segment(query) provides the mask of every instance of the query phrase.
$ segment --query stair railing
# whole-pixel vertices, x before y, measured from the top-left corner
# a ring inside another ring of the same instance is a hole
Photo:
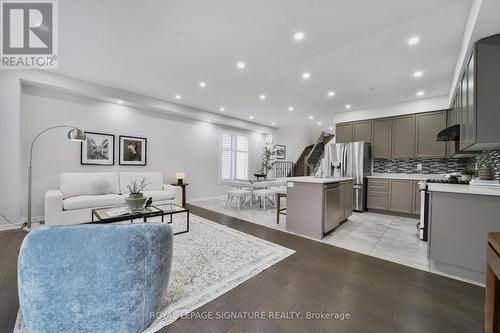
[[[314,152],[318,145],[324,141],[325,132],[322,132],[320,136],[316,141],[313,147],[308,155],[305,159],[304,168],[304,174],[307,175],[308,173],[308,169],[310,170],[314,170],[314,165],[311,165],[310,161],[309,160],[311,156]]]
[[[274,164],[274,170],[275,178],[279,178],[292,177],[294,176],[294,171],[295,163],[290,161],[275,161]]]

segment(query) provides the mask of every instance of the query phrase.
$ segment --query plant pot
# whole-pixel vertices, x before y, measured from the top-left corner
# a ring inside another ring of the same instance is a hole
[[[493,180],[494,178],[493,170],[491,168],[487,167],[481,167],[479,170],[479,179],[482,180]]]
[[[131,211],[133,212],[142,210],[144,206],[147,199],[143,195],[143,193],[133,193],[135,194],[130,193],[128,198],[124,198]]]

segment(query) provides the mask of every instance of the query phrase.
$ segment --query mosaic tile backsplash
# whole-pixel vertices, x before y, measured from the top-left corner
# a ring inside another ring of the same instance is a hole
[[[465,158],[457,159],[451,158],[412,158],[410,159],[374,159],[373,164],[373,172],[378,173],[396,173],[419,174],[439,174],[455,172],[469,167],[474,164],[475,159]],[[422,170],[417,170],[417,166],[420,162],[422,165]]]
[[[474,169],[476,164],[476,158],[415,158],[411,159],[373,159],[373,172],[378,173],[396,173],[419,174],[439,174],[457,172],[462,169],[469,168]],[[500,179],[500,151],[496,150],[489,153],[489,157],[494,169],[496,179]],[[422,163],[422,170],[417,170],[417,164]]]

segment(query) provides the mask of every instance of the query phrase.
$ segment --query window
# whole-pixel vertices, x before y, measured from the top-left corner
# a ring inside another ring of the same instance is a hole
[[[244,179],[248,179],[248,139],[244,136],[225,133],[221,135],[220,146],[220,180]]]

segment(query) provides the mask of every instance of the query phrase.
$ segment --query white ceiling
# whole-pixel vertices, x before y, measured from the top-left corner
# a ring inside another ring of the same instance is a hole
[[[247,120],[253,115],[253,122],[268,125],[275,121],[278,127],[296,124],[313,124],[322,120],[322,128],[330,127],[334,112],[343,112],[345,104],[352,104],[352,110],[418,99],[416,92],[423,89],[426,97],[448,94],[461,44],[471,0],[330,0],[318,1],[306,0],[280,1],[190,0],[176,1],[86,0],[86,1],[59,1],[60,35],[60,52],[58,73],[171,101],[177,93],[183,96],[179,103],[219,113],[222,105],[227,115]],[[408,37],[420,36],[420,43],[412,48],[407,45]],[[296,42],[292,35],[300,29],[306,36],[302,42]],[[240,71],[235,65],[240,59],[246,62],[246,68]],[[311,79],[305,81],[300,76],[305,71],[311,72]],[[413,77],[414,70],[422,70],[424,75],[417,79]],[[336,94],[332,99],[327,97],[328,90],[334,90]],[[264,102],[257,97],[263,93],[269,96]],[[207,82],[207,87],[203,89],[198,86],[199,81]],[[294,106],[294,112],[287,111],[288,106]],[[308,120],[308,115],[314,115],[315,120]]]

